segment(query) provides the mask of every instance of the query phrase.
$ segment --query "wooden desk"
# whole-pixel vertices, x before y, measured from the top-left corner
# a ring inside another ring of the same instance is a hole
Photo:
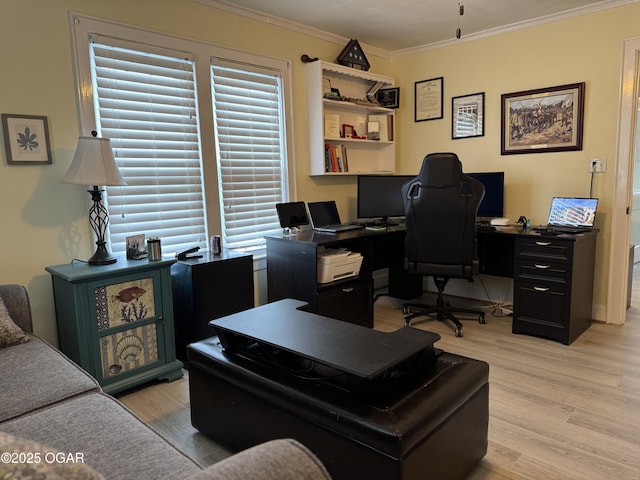
[[[309,304],[309,311],[330,317],[366,326],[373,327],[373,286],[372,271],[384,268],[389,268],[389,294],[394,297],[408,299],[422,295],[422,277],[409,275],[404,270],[404,228],[397,226],[381,231],[375,231],[364,229],[333,234],[327,234],[306,230],[293,237],[273,236],[266,238],[267,253],[268,301],[272,302],[286,298],[301,300]],[[321,285],[317,281],[317,251],[323,247],[330,248],[345,248],[362,254],[363,262],[358,276]]]
[[[422,295],[422,276],[409,275],[404,272],[404,227],[398,226],[382,231],[359,230],[337,234],[323,234],[306,230],[296,237],[267,237],[268,301],[273,301],[285,298],[293,298],[307,302],[311,312],[371,327],[373,326],[373,305],[372,272],[381,268],[389,268],[389,295],[408,300]],[[513,332],[530,334],[549,338],[569,344],[590,326],[591,320],[595,250],[597,232],[577,235],[548,235],[518,227],[508,230],[478,231],[478,250],[481,274],[514,278]],[[364,256],[360,276],[328,284],[317,284],[316,251],[321,247],[342,248],[359,252]]]

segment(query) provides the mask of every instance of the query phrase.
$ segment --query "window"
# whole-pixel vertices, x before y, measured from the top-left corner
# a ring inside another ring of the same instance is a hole
[[[255,249],[264,247],[264,235],[278,232],[280,228],[274,205],[288,197],[282,187],[287,185],[283,180],[286,176],[284,151],[281,84],[279,72],[260,69],[237,63],[217,59],[212,66],[214,109],[214,121],[217,151],[221,213],[224,220],[223,229],[224,244],[229,248]]]
[[[161,236],[164,249],[171,252],[195,245],[204,246],[206,237],[205,212],[198,129],[193,61],[178,52],[152,53],[138,44],[135,49],[118,46],[119,42],[94,36],[91,43],[93,92],[96,106],[96,122],[101,136],[110,138],[118,166],[127,183],[127,187],[107,187],[107,198],[110,215],[110,239],[113,252],[124,252],[126,248],[126,236],[138,233]]]
[[[98,131],[102,136],[111,138],[116,159],[128,186],[107,188],[107,202],[110,213],[110,238],[113,252],[125,252],[125,236],[141,233],[160,236],[165,253],[196,245],[206,248],[208,233],[222,232],[225,248],[256,250],[264,245],[263,236],[280,230],[274,203],[288,201],[294,177],[287,159],[292,144],[286,130],[290,123],[290,64],[285,60],[271,58],[74,15],[73,24],[83,132]]]

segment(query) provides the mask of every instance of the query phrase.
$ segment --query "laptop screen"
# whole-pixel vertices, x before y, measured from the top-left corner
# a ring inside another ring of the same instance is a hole
[[[329,225],[337,225],[341,223],[339,215],[335,201],[324,201],[322,202],[311,202],[307,204],[312,223],[314,228],[323,227]]]
[[[553,197],[549,214],[548,225],[552,226],[575,227],[593,227],[598,202],[598,198],[580,198],[558,197]]]
[[[280,203],[276,204],[276,208],[279,219],[280,225],[283,228],[298,227],[309,223],[307,216],[306,207],[304,202],[300,201],[301,202],[294,202]]]

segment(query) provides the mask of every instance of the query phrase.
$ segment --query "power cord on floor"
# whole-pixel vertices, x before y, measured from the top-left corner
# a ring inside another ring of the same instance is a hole
[[[486,285],[482,277],[483,276],[478,276],[480,282],[482,286],[486,296],[489,303],[486,308],[491,310],[491,315],[495,317],[509,317],[513,315],[513,311],[512,304],[508,302],[500,301],[493,301],[491,298]]]
[[[496,301],[492,300],[486,285],[483,280],[482,276],[479,275],[478,278],[489,303],[486,305],[481,305],[474,307],[476,308],[489,310],[491,315],[495,317],[509,317],[513,316],[513,308],[512,303],[503,301]],[[373,301],[374,303],[381,297],[390,296],[388,292],[385,291],[374,295]],[[423,295],[427,293],[435,293],[428,290],[423,290]],[[377,290],[385,290],[387,287],[382,287]],[[506,291],[504,296],[506,296],[507,292]]]

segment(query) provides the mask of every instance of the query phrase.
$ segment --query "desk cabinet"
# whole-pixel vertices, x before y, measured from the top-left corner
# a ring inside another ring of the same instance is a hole
[[[353,251],[359,251],[364,257],[359,276],[324,284],[317,283],[317,250],[325,244],[316,242],[290,238],[267,237],[268,302],[289,298],[305,301],[309,304],[308,311],[330,317],[373,328],[373,280],[366,260],[367,256],[362,247],[366,247],[366,240],[361,239],[357,242],[347,241],[338,245],[325,245],[330,248],[347,247]]]
[[[520,236],[515,242],[514,300],[512,333],[524,333],[553,339],[568,345],[590,326],[592,315],[592,302],[596,233],[572,236]]]
[[[208,338],[216,334],[209,324],[211,320],[254,307],[253,257],[249,254],[239,254],[226,250],[220,255],[213,255],[206,251],[202,252],[202,257],[178,261],[171,268],[173,284],[176,347],[178,358],[186,362],[186,347],[190,343]]]
[[[349,279],[332,283],[318,288],[317,297],[316,313],[325,316],[372,328],[373,326],[373,305],[372,301],[373,293],[373,281],[370,275]]]
[[[52,277],[60,350],[96,378],[106,392],[115,393],[155,379],[172,380],[183,376],[181,361],[176,360],[174,340],[173,310],[170,269],[175,260],[147,261],[129,261],[121,257],[116,264],[101,266],[92,266],[82,263],[72,263],[45,268]]]

